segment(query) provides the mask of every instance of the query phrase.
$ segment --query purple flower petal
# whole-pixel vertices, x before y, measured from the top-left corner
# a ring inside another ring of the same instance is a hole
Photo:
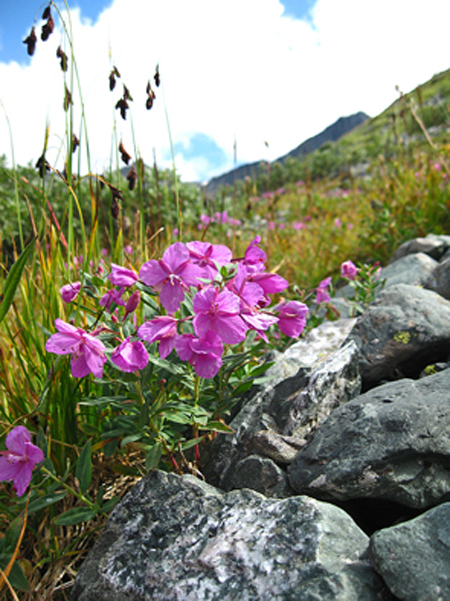
[[[115,349],[111,356],[111,360],[120,370],[127,372],[132,372],[144,369],[148,363],[148,353],[142,342],[138,341],[131,341],[129,337]]]
[[[117,265],[113,263],[111,266],[111,272],[108,278],[114,286],[121,286],[128,287],[134,285],[138,281],[138,277],[136,273],[129,269],[122,266]]]
[[[178,280],[174,280],[164,284],[162,288],[160,293],[160,297],[161,303],[168,313],[175,313],[180,307],[181,302],[183,301],[185,296],[183,288]]]

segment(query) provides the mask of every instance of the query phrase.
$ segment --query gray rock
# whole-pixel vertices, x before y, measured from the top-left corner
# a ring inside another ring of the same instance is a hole
[[[368,538],[344,511],[332,505],[305,497],[293,497],[281,500],[268,498],[247,489],[224,493],[192,477],[154,472],[144,477],[113,511],[103,533],[77,576],[70,601],[226,601],[230,600],[369,601],[389,598],[387,589],[366,558],[368,554]]]
[[[252,454],[237,463],[231,477],[231,482],[230,489],[235,489],[248,488],[270,497],[277,498],[282,498],[294,495],[295,493],[290,485],[287,473],[282,469],[270,458],[254,454]]]
[[[230,423],[234,434],[216,438],[212,445],[209,458],[204,470],[206,480],[228,491],[232,485],[232,479],[237,463],[255,451],[252,441],[253,437],[262,431],[270,431],[276,434],[293,434],[296,439],[303,438],[303,432],[318,426],[334,407],[358,395],[360,390],[360,380],[358,370],[358,355],[356,347],[352,342],[328,356],[316,358],[312,372],[306,361],[301,348],[297,347],[299,370],[295,376],[281,382],[273,388],[266,388],[249,400]],[[292,346],[286,354],[289,361],[295,354]],[[271,457],[271,453],[262,453]]]
[[[383,290],[357,322],[348,339],[355,342],[360,352],[360,361],[359,366],[365,389],[378,384],[382,379],[395,379],[400,377],[417,375],[429,363],[446,360],[450,350],[450,303],[434,292],[405,284],[398,284]]]
[[[407,255],[390,264],[386,267],[382,269],[381,278],[386,280],[384,288],[399,284],[406,284],[420,286],[427,280],[439,263],[427,254],[421,252]]]
[[[406,241],[396,250],[391,260],[393,262],[407,255],[417,253],[425,253],[434,259],[439,260],[447,249],[450,247],[450,236],[430,234],[423,238],[417,238]]]
[[[359,498],[387,499],[412,508],[427,509],[450,498],[450,369],[417,381],[403,380],[377,387],[334,410],[294,459],[289,468],[291,485],[299,493],[329,500],[341,500]]]
[[[450,300],[450,257],[448,259],[438,264],[423,284],[424,288],[432,290],[448,300]]]
[[[380,531],[374,534],[371,540],[371,553],[376,567],[386,583],[397,598],[407,601],[447,601],[450,597],[450,503],[445,503],[412,520]]]

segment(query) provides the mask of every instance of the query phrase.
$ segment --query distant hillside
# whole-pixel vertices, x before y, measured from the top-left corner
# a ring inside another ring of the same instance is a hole
[[[277,159],[273,162],[283,162],[288,158],[299,158],[318,149],[327,142],[335,142],[359,125],[368,120],[369,116],[362,112],[359,112],[351,116],[339,118],[335,123],[329,126],[319,134],[308,139],[287,154]],[[253,163],[248,163],[226,173],[211,179],[204,189],[205,193],[211,195],[215,193],[220,186],[233,185],[235,181],[243,180],[247,175],[253,179],[257,177],[261,160]]]

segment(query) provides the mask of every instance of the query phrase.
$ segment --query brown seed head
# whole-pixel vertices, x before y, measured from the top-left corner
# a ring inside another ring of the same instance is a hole
[[[73,105],[73,102],[71,94],[69,90],[66,85],[65,90],[65,95],[63,105],[64,111],[67,112],[69,108],[70,105]]]
[[[45,154],[41,155],[36,163],[35,168],[38,169],[40,177],[43,179],[45,177],[45,173],[50,171],[50,166],[46,160],[45,158]]]
[[[121,154],[121,159],[122,159],[124,163],[128,165],[132,157],[129,154],[125,149],[123,145],[123,143],[121,140],[119,147],[119,151]]]
[[[124,90],[123,94],[123,98],[126,100],[134,101],[133,100],[133,98],[132,98],[130,93],[128,89],[124,84],[123,86]]]
[[[126,99],[122,98],[116,103],[115,107],[116,109],[120,109],[120,112],[123,119],[126,120],[126,111],[129,107],[128,103],[127,103]]]
[[[128,181],[129,190],[132,191],[135,187],[137,179],[137,174],[136,170],[134,166],[132,166],[126,177]]]
[[[72,134],[72,153],[74,153],[78,147],[80,143],[79,140],[75,134]]]
[[[158,87],[160,86],[160,77],[159,68],[159,64],[156,65],[156,70],[154,76],[155,85]]]
[[[52,16],[50,15],[47,22],[43,25],[41,33],[41,38],[44,42],[45,41],[47,40],[54,29],[54,21]]]
[[[37,37],[35,31],[35,27],[32,27],[30,34],[23,42],[23,43],[27,44],[27,49],[28,55],[32,56],[34,54],[37,40]]]
[[[68,58],[67,56],[62,49],[60,45],[57,50],[56,56],[60,59],[60,65],[63,72],[67,72],[68,66]]]

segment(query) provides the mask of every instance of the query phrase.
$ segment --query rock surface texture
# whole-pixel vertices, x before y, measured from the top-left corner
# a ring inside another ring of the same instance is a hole
[[[208,481],[158,472],[148,474],[123,498],[111,515],[107,526],[77,574],[70,601],[233,600],[365,601],[369,600],[446,601],[450,599],[450,275],[450,236],[429,236],[402,243],[385,270],[386,285],[360,317],[348,319],[347,288],[343,288],[336,303],[344,318],[324,323],[283,353],[273,353],[268,382],[244,395],[230,422],[235,434],[216,437],[202,471]]]

